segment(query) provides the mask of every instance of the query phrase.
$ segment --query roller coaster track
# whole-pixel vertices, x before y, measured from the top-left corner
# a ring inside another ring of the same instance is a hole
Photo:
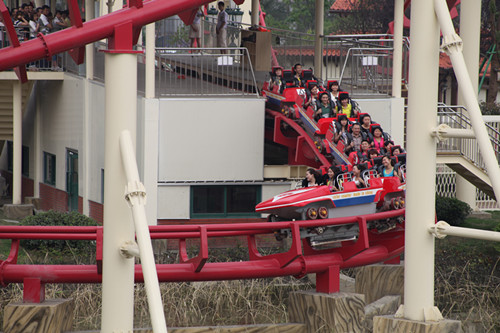
[[[157,264],[159,281],[190,281],[257,278],[289,275],[300,276],[309,273],[318,273],[317,291],[332,292],[339,290],[332,281],[338,281],[338,269],[397,259],[404,246],[404,221],[392,230],[382,233],[375,232],[367,227],[370,221],[397,218],[404,215],[404,208],[370,215],[321,220],[266,223],[155,226],[150,227],[151,239],[177,240],[179,253],[178,264]],[[0,71],[15,68],[21,82],[26,80],[25,64],[69,50],[77,63],[83,62],[84,45],[109,37],[110,53],[132,52],[142,26],[176,14],[189,22],[198,7],[211,2],[210,0],[152,0],[143,2],[139,0],[129,0],[122,10],[82,23],[76,0],[68,0],[73,27],[48,35],[40,35],[34,39],[19,44],[11,23],[6,24],[11,46],[0,50]],[[37,279],[42,283],[100,283],[102,278],[103,227],[50,227],[0,226],[0,239],[11,239],[11,249],[7,259],[0,261],[0,284],[22,283],[30,279]],[[96,265],[33,265],[17,264],[21,239],[87,240],[96,242]],[[323,250],[314,250],[305,239],[300,238],[300,229],[337,224],[358,224],[359,234],[357,239],[342,242],[342,246]],[[249,260],[242,262],[208,262],[209,240],[216,237],[231,237],[242,236],[247,238]],[[284,137],[280,140],[294,141],[297,162],[304,156],[310,159],[317,159],[321,165],[327,166],[331,163],[318,152],[313,141],[298,124],[272,111],[268,111],[278,123],[285,123],[300,134],[296,140]],[[284,252],[265,256],[259,252],[257,239],[262,235],[271,235],[278,229],[291,229],[292,246]],[[190,238],[199,241],[199,253],[196,257],[189,258],[186,243]],[[0,11],[6,23],[11,21],[4,3],[0,0]],[[135,265],[135,278],[138,283],[143,281],[141,266]],[[308,151],[313,155],[307,157]]]
[[[326,274],[329,267],[347,268],[390,260],[398,256],[403,251],[404,243],[404,227],[400,226],[386,233],[375,233],[367,229],[367,222],[397,217],[405,214],[403,209],[367,215],[324,220],[264,223],[150,226],[151,239],[162,239],[177,240],[179,257],[179,262],[172,264],[156,264],[159,281],[166,282],[244,279],[272,277],[289,275],[299,277],[309,273]],[[101,283],[102,274],[102,227],[20,226],[0,226],[0,239],[12,239],[11,250],[8,258],[0,263],[0,283],[4,286],[9,283],[22,283],[27,278],[37,278],[43,283]],[[32,265],[16,264],[21,239],[83,240],[96,242],[96,265]],[[360,231],[357,241],[343,242],[343,246],[324,250],[315,250],[310,247],[307,240],[300,240],[300,229],[319,226],[357,224]],[[208,262],[209,242],[218,237],[236,237],[243,236],[247,238],[249,260],[233,262]],[[264,235],[272,235],[276,229],[291,229],[292,243],[289,249],[281,253],[262,255],[259,251],[258,238]],[[187,241],[195,238],[199,243],[199,252],[196,257],[188,258]],[[317,290],[323,292],[332,292],[329,280],[339,278],[333,274],[324,282],[317,283]],[[135,282],[143,282],[141,265],[135,265]]]
[[[267,114],[274,118],[273,142],[289,147],[289,164],[304,164],[317,167],[321,166],[327,168],[332,164],[318,149],[312,138],[308,134],[297,122],[276,111],[270,109],[266,109]],[[285,136],[282,131],[283,129],[283,124],[285,124],[294,130],[299,135],[295,137]]]

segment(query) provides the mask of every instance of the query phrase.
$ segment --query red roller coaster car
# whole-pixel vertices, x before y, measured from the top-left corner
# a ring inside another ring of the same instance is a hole
[[[258,204],[255,208],[257,212],[269,214],[268,221],[318,220],[374,214],[390,210],[398,210],[405,207],[405,185],[400,182],[398,177],[376,178],[367,178],[369,187],[360,189],[347,177],[347,181],[342,184],[342,191],[332,192],[329,186],[319,186],[302,188],[285,192]],[[357,240],[359,233],[358,224],[351,224],[341,225],[335,224],[301,229],[301,239],[308,239],[312,247],[319,247],[334,244],[349,240]],[[372,221],[367,224],[368,230],[378,233],[386,232],[398,228],[403,228],[404,215],[393,218]],[[275,234],[278,239],[288,236],[289,231],[281,230]]]

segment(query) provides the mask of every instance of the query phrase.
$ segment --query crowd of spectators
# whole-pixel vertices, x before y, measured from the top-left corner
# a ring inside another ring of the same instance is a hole
[[[68,10],[57,10],[53,13],[50,7],[46,5],[35,8],[32,2],[24,3],[20,7],[12,8],[10,11],[10,15],[18,38],[20,42],[35,38],[40,33],[47,34],[61,30],[70,27],[71,23]],[[4,23],[0,22],[0,37],[1,47],[6,46],[7,41]],[[52,59],[52,68],[56,70],[60,70],[56,55]]]

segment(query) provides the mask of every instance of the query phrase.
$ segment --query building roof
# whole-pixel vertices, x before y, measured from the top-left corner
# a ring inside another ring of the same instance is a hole
[[[330,12],[348,12],[353,11],[354,5],[359,1],[357,0],[336,0],[332,5],[330,8]]]
[[[295,56],[314,56],[315,51],[314,47],[310,46],[309,47],[305,46],[307,47],[279,47],[281,48],[274,47],[274,51],[276,55],[280,55]],[[323,49],[323,56],[340,56],[340,54],[341,50],[337,49]],[[346,51],[343,51],[344,55],[345,55]]]
[[[449,69],[453,67],[451,61],[451,60],[447,54],[443,52],[440,52],[439,59],[439,68],[444,69]]]

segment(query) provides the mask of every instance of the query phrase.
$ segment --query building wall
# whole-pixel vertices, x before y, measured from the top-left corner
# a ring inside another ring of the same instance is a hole
[[[189,184],[184,186],[158,186],[158,206],[157,219],[190,219],[190,188]]]
[[[364,99],[356,100],[358,103],[362,112],[370,114],[373,120],[380,124],[385,132],[389,133],[396,144],[403,145],[404,141],[404,122],[404,98],[390,98],[388,99]]]
[[[41,81],[37,82],[34,96],[30,101],[24,120],[23,133],[23,145],[30,146],[30,178],[34,178],[34,164],[31,159],[39,158],[41,162],[40,178],[43,183],[43,151],[56,155],[56,188],[62,191],[66,191],[66,154],[67,148],[78,151],[79,195],[82,199],[86,193],[89,201],[102,204],[102,195],[103,189],[102,172],[104,168],[105,88],[102,83],[92,81],[87,86],[84,79],[66,73],[64,82],[50,81]],[[40,156],[35,156],[35,134],[36,98],[38,100],[40,119]],[[85,112],[85,103],[89,104],[89,114],[86,121]],[[88,95],[89,99],[85,101],[85,88],[89,89]],[[142,105],[138,100],[138,112],[142,109]],[[85,177],[88,168],[88,181]],[[84,202],[78,205],[83,206]]]
[[[190,219],[190,182],[224,182],[228,184],[235,181],[263,181],[264,133],[264,99],[242,99],[161,99],[159,105],[157,140],[147,136],[154,133],[154,127],[146,131],[145,141],[158,142],[157,210],[156,215],[158,219]],[[145,178],[149,169],[144,167]],[[147,159],[155,159],[149,153]],[[151,193],[151,187],[146,189]],[[150,122],[148,126],[154,126]]]
[[[85,102],[83,93],[84,86],[82,80],[66,74],[64,82],[56,81],[41,81],[37,82],[37,90],[40,108],[41,148],[42,155],[40,158],[43,163],[43,152],[50,153],[56,155],[56,182],[55,187],[61,190],[66,190],[66,153],[67,149],[72,149],[77,151],[79,155],[79,184],[83,183],[83,163],[82,154],[83,150],[84,118],[83,107]],[[83,193],[80,185],[79,190],[79,194]]]
[[[49,185],[41,183],[40,186],[41,209],[46,211],[49,210],[54,210],[64,212],[68,211],[68,196],[67,192],[61,190]]]
[[[264,99],[241,99],[166,99],[160,100],[159,129],[159,138],[158,181],[214,181],[237,180],[263,180],[264,130]]]

